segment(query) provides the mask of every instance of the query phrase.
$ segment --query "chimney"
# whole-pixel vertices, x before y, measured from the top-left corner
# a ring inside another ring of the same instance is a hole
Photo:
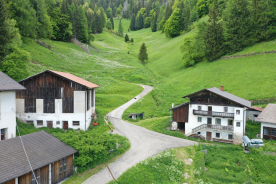
[[[224,86],[222,84],[220,88],[222,92],[223,90],[224,92]]]

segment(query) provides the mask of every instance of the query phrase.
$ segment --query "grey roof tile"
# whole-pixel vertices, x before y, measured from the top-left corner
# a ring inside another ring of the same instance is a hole
[[[11,78],[7,75],[2,72],[0,72],[0,91],[12,91],[21,90],[25,90],[27,89],[20,84]]]
[[[259,122],[263,122],[276,124],[276,104],[268,104],[265,109],[261,112],[255,120],[255,121]]]
[[[29,159],[33,169],[37,169],[45,166],[51,163],[73,154],[78,151],[67,145],[52,135],[44,131],[40,131],[32,134],[25,135],[21,137]],[[23,175],[32,171],[29,165],[21,142],[20,137],[17,137],[6,140],[0,142],[0,177],[0,183],[4,182]]]

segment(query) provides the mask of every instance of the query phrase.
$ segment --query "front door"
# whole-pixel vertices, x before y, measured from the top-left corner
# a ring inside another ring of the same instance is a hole
[[[211,115],[212,115],[212,106],[208,106],[208,114]]]
[[[53,128],[53,121],[47,121],[47,127],[51,129]]]
[[[209,141],[212,139],[212,132],[206,132],[206,140]]]
[[[64,130],[68,130],[68,121],[63,121],[63,128]]]
[[[207,127],[210,128],[212,127],[212,118],[207,118]]]

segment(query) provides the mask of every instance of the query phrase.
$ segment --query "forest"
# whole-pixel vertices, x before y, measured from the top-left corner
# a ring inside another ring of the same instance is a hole
[[[196,35],[185,38],[180,49],[183,54],[184,67],[188,67],[192,66],[206,58],[209,61],[213,61],[226,54],[232,54],[237,52],[246,47],[262,41],[268,41],[276,38],[276,0],[161,0],[125,0],[117,0],[113,1],[109,0],[0,0],[0,70],[6,73],[16,80],[29,76],[26,67],[26,63],[31,60],[31,55],[22,48],[22,44],[26,38],[37,39],[49,39],[59,41],[69,42],[71,38],[75,38],[82,42],[88,44],[94,40],[94,35],[102,33],[105,28],[124,38],[122,26],[120,25],[118,31],[114,31],[114,18],[125,18],[130,20],[129,31],[134,31],[146,28],[151,28],[152,32],[161,31],[167,37],[175,37],[194,29],[195,23],[198,19],[205,16],[209,17],[208,21],[197,24],[198,31]],[[125,41],[130,40],[125,34]]]

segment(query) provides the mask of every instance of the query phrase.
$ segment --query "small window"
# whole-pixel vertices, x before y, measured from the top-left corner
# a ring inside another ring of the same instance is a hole
[[[202,106],[198,106],[198,110],[202,110]]]
[[[197,101],[199,103],[202,101],[201,98],[198,98]]]
[[[216,119],[216,124],[221,125],[221,119]]]
[[[236,110],[236,114],[239,115],[240,114],[240,110]]]
[[[220,133],[216,133],[216,138],[220,138]]]
[[[236,127],[240,127],[240,122],[236,122]]]
[[[37,126],[43,126],[43,120],[37,120]]]
[[[228,120],[228,126],[233,126],[233,120]]]
[[[6,136],[5,132],[6,134],[6,130],[5,129],[1,129],[1,138],[0,136],[1,140],[5,140]]]
[[[228,139],[232,140],[233,139],[233,135],[232,134],[228,134]]]
[[[64,172],[63,171],[63,159],[61,159],[60,162],[60,173]]]
[[[76,126],[80,125],[79,121],[73,121],[73,125]]]
[[[228,107],[224,107],[224,112],[228,112]]]
[[[33,121],[31,119],[30,121],[26,121],[27,124],[33,124]]]
[[[270,133],[269,129],[265,128],[264,129],[264,135],[270,135]]]
[[[201,132],[196,133],[199,135],[201,135]]]
[[[56,125],[60,125],[60,121],[56,121]]]
[[[276,136],[276,129],[271,129],[271,136]]]
[[[64,173],[66,170],[66,158],[64,158]]]
[[[198,117],[198,122],[202,122],[202,117]]]

